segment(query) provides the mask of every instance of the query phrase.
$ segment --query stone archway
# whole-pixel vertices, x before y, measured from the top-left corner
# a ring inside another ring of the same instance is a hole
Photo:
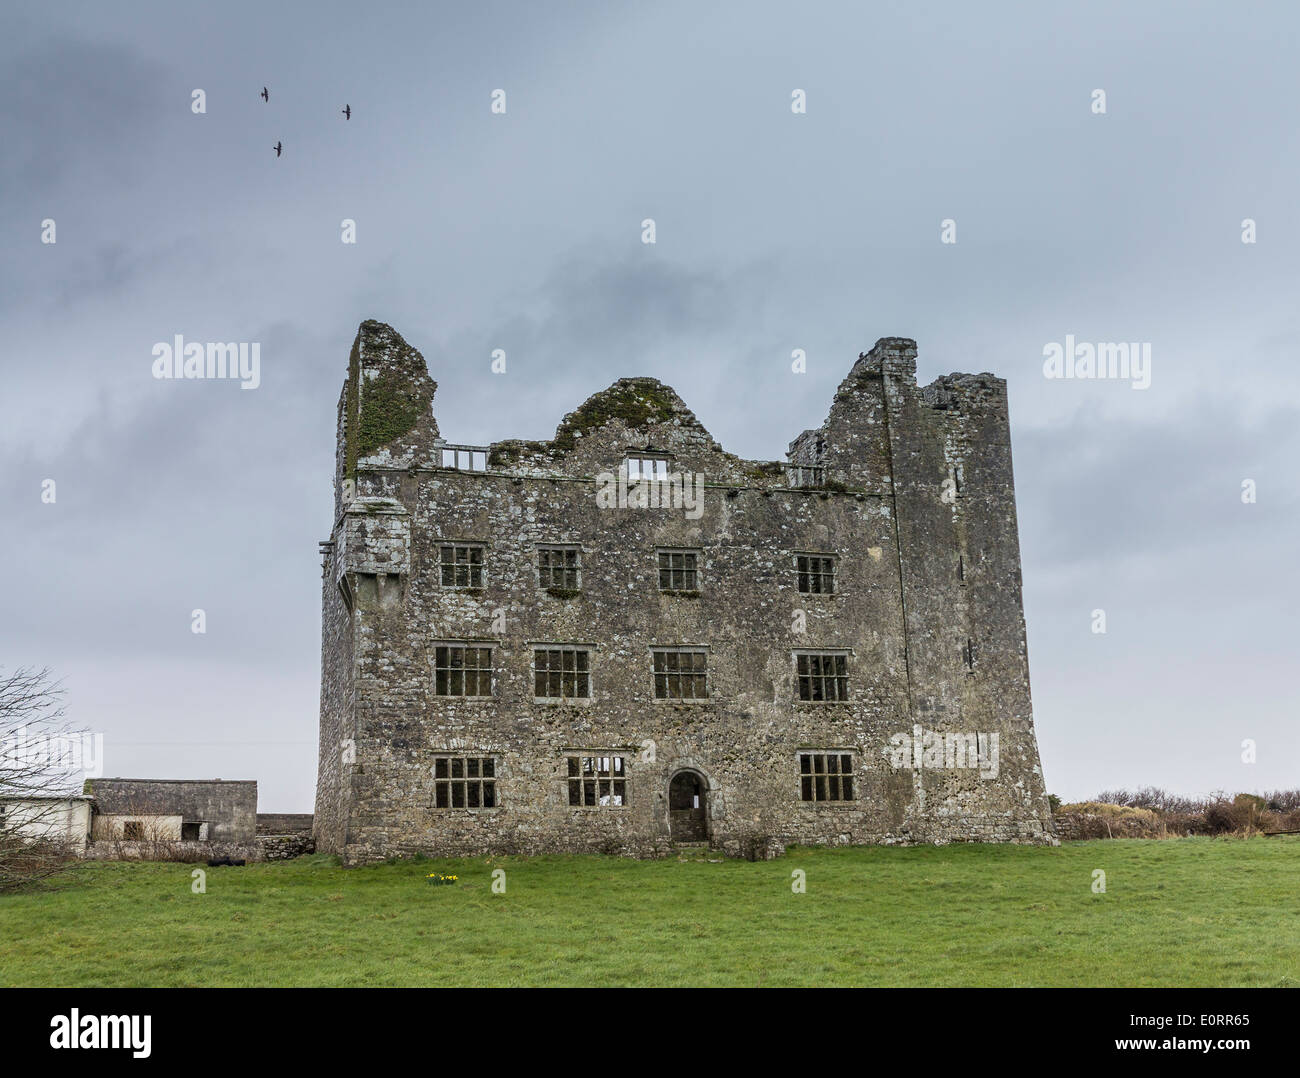
[[[692,770],[680,770],[672,777],[669,787],[669,818],[671,839],[675,842],[704,842],[708,841],[707,804],[707,785],[702,775]]]

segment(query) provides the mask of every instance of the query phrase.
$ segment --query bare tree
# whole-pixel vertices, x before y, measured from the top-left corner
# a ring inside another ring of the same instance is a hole
[[[61,687],[53,682],[47,669],[19,668],[9,672],[0,671],[0,891],[13,889],[57,872],[71,862],[73,850],[68,829],[69,798],[80,793],[81,734],[74,734],[65,721]]]

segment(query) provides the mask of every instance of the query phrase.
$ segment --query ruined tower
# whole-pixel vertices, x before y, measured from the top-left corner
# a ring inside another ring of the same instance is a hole
[[[623,378],[564,417],[551,441],[458,445],[444,441],[432,414],[435,388],[420,354],[387,325],[368,320],[358,330],[338,411],[334,525],[324,553],[321,730],[315,827],[317,847],[355,863],[406,853],[601,851],[654,855],[681,843],[704,843],[741,856],[772,856],[786,845],[963,841],[1054,842],[1032,720],[1005,382],[988,374],[947,376],[918,389],[914,341],[888,337],[860,356],[837,391],[824,424],[793,439],[785,462],[746,461],[724,451],[670,387],[648,378]]]

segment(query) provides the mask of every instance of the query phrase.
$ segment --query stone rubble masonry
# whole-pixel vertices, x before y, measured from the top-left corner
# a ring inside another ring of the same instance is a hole
[[[314,843],[312,834],[313,818],[311,814],[257,813],[256,840],[259,850],[259,859],[268,861],[285,860],[314,852]]]
[[[302,855],[314,852],[314,843],[310,832],[294,832],[280,835],[258,835],[256,841],[258,849],[258,860],[273,861],[292,859]]]
[[[140,842],[117,840],[101,840],[87,844],[83,857],[88,860],[140,861],[153,861],[201,863],[218,858],[230,858],[253,863],[270,859],[265,855],[260,838],[251,842],[165,840]]]
[[[311,832],[297,831],[283,834],[258,834],[251,843],[200,841],[181,841],[135,842],[118,840],[89,842],[81,856],[89,860],[163,861],[198,863],[213,859],[228,858],[253,863],[291,859],[315,851]]]
[[[311,833],[313,820],[312,814],[259,813],[256,816],[256,834],[261,835],[285,835],[300,832]]]
[[[334,528],[323,545],[322,679],[315,847],[355,864],[419,852],[436,855],[589,851],[660,857],[671,849],[668,784],[683,769],[700,776],[709,844],[732,855],[770,858],[790,844],[946,843],[954,841],[1055,843],[1033,725],[1005,381],[988,374],[953,374],[918,389],[914,341],[887,337],[859,358],[835,393],[826,422],[792,441],[787,461],[747,461],[724,451],[670,387],[650,378],[622,378],[563,419],[552,441],[503,440],[489,447],[486,472],[442,468],[432,382],[421,355],[387,325],[367,320],[358,331],[338,409]],[[596,476],[616,472],[631,451],[657,452],[706,480],[703,514],[693,519],[682,508],[601,508],[596,499]],[[970,768],[892,766],[889,738],[914,729],[999,737],[997,778]],[[533,644],[579,644],[591,648],[591,699],[563,705],[533,700]],[[436,809],[432,766],[438,753],[495,757],[498,808]],[[434,695],[434,647],[455,640],[493,646],[494,695],[486,700]],[[629,804],[622,808],[569,806],[565,754],[622,755],[628,763]],[[696,645],[708,648],[709,699],[696,703],[654,698],[651,646]],[[848,649],[849,700],[807,704],[796,700],[795,649]],[[855,799],[845,803],[801,801],[799,751],[834,749],[854,755]],[[437,546],[453,540],[485,545],[482,588],[441,588]],[[537,544],[580,544],[582,585],[576,595],[539,586]],[[656,548],[700,550],[699,595],[660,593]],[[833,594],[800,594],[794,569],[795,551],[828,552],[839,558]],[[786,463],[821,470],[819,487],[792,487]]]

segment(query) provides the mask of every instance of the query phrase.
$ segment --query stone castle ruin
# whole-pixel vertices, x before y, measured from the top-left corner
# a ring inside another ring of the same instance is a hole
[[[858,359],[834,396],[826,422],[791,441],[786,462],[746,461],[723,450],[672,389],[651,378],[622,378],[563,418],[553,439],[470,446],[445,442],[433,414],[435,387],[421,355],[386,324],[365,321],[356,336],[339,405],[333,532],[323,544],[323,646],[316,846],[352,864],[419,852],[438,855],[599,851],[652,856],[697,843],[749,858],[773,856],[790,843],[1055,842],[1032,719],[1005,381],[990,375],[949,375],[919,389],[914,341],[887,337]]]

